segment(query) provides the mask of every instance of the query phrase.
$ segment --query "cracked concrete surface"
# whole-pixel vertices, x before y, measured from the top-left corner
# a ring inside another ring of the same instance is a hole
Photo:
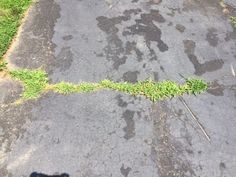
[[[50,174],[66,172],[72,177],[175,177],[233,177],[236,172],[236,127],[236,78],[232,76],[231,66],[236,69],[236,29],[223,13],[217,0],[87,0],[39,0],[31,9],[23,27],[17,43],[8,55],[8,61],[17,67],[30,68],[37,68],[41,66],[49,72],[50,82],[66,81],[73,82],[79,82],[83,81],[94,82],[107,78],[117,81],[127,81],[134,82],[151,77],[156,80],[171,79],[181,82],[183,81],[179,74],[186,76],[200,76],[212,83],[208,92],[196,97],[190,96],[184,97],[189,106],[197,116],[211,137],[211,142],[206,141],[200,130],[192,120],[190,114],[178,99],[174,99],[160,102],[154,104],[143,98],[136,98],[120,93],[107,91],[85,94],[72,94],[68,96],[64,96],[53,93],[48,93],[38,100],[29,101],[21,105],[15,105],[9,104],[17,99],[22,88],[16,83],[7,80],[1,81],[0,88],[0,145],[0,177],[12,177],[27,176],[34,171]],[[230,10],[235,13],[234,1],[229,0]]]

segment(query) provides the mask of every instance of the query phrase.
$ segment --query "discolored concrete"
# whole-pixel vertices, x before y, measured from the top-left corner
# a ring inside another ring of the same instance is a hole
[[[19,97],[20,86],[13,82],[5,82],[0,85],[1,93],[0,122],[0,176],[18,177],[22,176],[26,177],[34,171],[50,174],[67,172],[72,177],[193,177],[197,176],[216,177],[222,176],[230,177],[236,175],[236,123],[235,119],[236,111],[236,79],[233,75],[232,70],[236,69],[236,28],[229,22],[229,15],[223,14],[223,9],[216,0],[149,0],[69,0],[40,0],[32,6],[20,35],[18,42],[8,55],[9,62],[18,67],[29,68],[37,68],[41,66],[49,73],[50,82],[68,81],[77,83],[82,81],[95,82],[108,78],[117,81],[124,81],[135,82],[149,78],[159,81],[165,79],[170,79],[180,82],[184,81],[180,74],[185,77],[197,75],[210,82],[211,87],[206,93],[196,96],[183,96],[190,108],[200,121],[211,138],[211,142],[208,142],[186,108],[178,98],[153,103],[143,98],[137,98],[116,92],[106,90],[87,94],[73,94],[66,96],[50,93],[46,93],[39,99],[26,102],[20,105],[9,104]],[[234,1],[227,1],[230,13],[235,14]]]

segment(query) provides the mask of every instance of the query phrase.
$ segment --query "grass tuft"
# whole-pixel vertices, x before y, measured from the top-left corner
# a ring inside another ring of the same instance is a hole
[[[231,16],[230,19],[233,24],[236,24],[236,16]]]
[[[78,86],[71,83],[63,82],[59,82],[61,83],[56,84],[53,86],[52,87],[55,92],[62,94],[68,94],[78,92]]]
[[[40,95],[45,89],[48,83],[47,73],[41,70],[34,70],[23,69],[19,70],[11,71],[10,73],[12,77],[17,79],[21,81],[23,83],[24,89],[22,96],[23,99],[29,99],[38,98]]]
[[[104,80],[99,84],[105,88],[119,91],[136,96],[144,96],[154,102],[160,100],[177,96],[180,96],[184,94],[198,94],[206,90],[207,88],[207,83],[199,79],[187,79],[185,84],[184,85],[180,85],[174,82],[169,80],[158,82],[154,82],[153,80],[149,80],[143,81],[133,84],[125,82],[120,83],[116,83],[109,80]]]
[[[7,67],[7,63],[3,61],[0,61],[0,71],[2,71],[6,69]]]
[[[185,83],[181,85],[175,82],[168,80],[163,81],[159,82],[155,82],[152,80],[147,80],[138,82],[134,84],[126,82],[122,82],[118,83],[110,80],[103,80],[98,83],[90,83],[84,82],[79,84],[75,84],[66,82],[62,82],[52,85],[48,84],[48,80],[46,72],[39,70],[30,70],[24,69],[20,70],[17,70],[9,72],[13,77],[19,80],[23,83],[24,87],[24,91],[21,98],[26,99],[38,98],[43,91],[51,90],[61,94],[80,93],[84,93],[96,91],[99,89],[107,89],[119,91],[128,94],[135,96],[144,96],[154,102],[156,101],[183,95],[184,94],[198,94],[207,90],[208,84],[204,81],[200,79],[196,79],[192,78],[186,79]]]

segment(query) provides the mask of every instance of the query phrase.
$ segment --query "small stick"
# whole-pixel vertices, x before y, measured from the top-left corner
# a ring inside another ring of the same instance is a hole
[[[230,65],[232,74],[235,78],[236,74],[235,76],[235,71],[233,65],[232,64]]]
[[[189,107],[185,101],[181,96],[179,99],[189,112],[191,115],[193,119],[194,120],[195,120],[197,124],[200,128],[203,133],[208,141],[210,142],[211,141],[210,137],[205,130],[203,126],[198,120],[197,118]]]

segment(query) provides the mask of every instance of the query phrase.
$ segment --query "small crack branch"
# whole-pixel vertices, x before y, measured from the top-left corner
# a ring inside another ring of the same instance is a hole
[[[210,137],[204,128],[202,124],[201,124],[196,116],[190,108],[186,102],[182,97],[179,97],[179,99],[181,102],[186,108],[190,114],[192,118],[197,124],[203,133],[205,137],[207,140],[208,141],[210,142],[211,141]]]

